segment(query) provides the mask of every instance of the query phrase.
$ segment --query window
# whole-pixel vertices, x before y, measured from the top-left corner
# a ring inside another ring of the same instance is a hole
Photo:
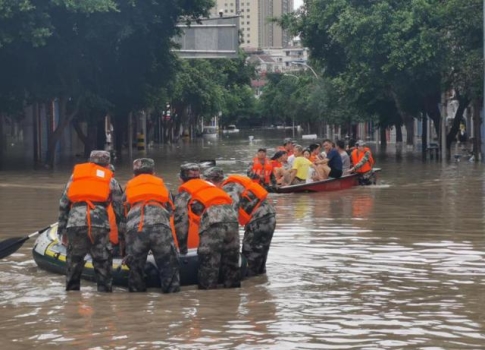
[[[248,21],[245,23],[248,25],[251,23]]]
[[[248,45],[250,42],[248,39],[247,41]]]
[[[250,18],[250,15],[247,15],[246,18]]]
[[[247,37],[250,37],[250,34],[248,32]]]

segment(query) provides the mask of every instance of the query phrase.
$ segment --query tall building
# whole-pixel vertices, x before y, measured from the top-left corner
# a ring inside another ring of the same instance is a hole
[[[216,0],[216,5],[212,13],[215,17],[221,13],[225,16],[229,16],[240,15],[241,47],[246,48],[283,48],[288,46],[290,41],[289,35],[284,31],[277,24],[268,22],[268,18],[275,17],[281,17],[282,15],[293,11],[293,0]]]

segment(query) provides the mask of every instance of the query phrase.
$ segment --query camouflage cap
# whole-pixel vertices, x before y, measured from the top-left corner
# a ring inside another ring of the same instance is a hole
[[[153,159],[149,158],[140,158],[133,161],[133,171],[152,171],[153,173],[154,169],[155,163]]]
[[[200,176],[200,166],[196,163],[185,163],[181,165],[180,170],[180,176],[184,181],[193,178],[199,178]],[[189,176],[189,171],[193,172],[192,176]]]
[[[203,175],[205,179],[209,180],[210,181],[214,181],[219,182],[223,180],[224,178],[224,173],[222,168],[218,167],[211,167],[206,170]]]
[[[100,150],[94,150],[90,153],[89,162],[91,162],[102,166],[106,166],[110,164],[110,154],[108,151]]]

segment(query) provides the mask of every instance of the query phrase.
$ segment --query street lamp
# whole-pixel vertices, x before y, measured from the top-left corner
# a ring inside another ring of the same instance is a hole
[[[305,67],[311,70],[311,71],[318,80],[319,76],[312,67],[307,64],[303,62],[299,62],[295,61],[296,62],[292,62],[289,64],[296,65],[300,65]]]
[[[296,75],[288,73],[283,73],[284,76],[288,76],[295,77],[298,81],[300,78],[300,77]]]

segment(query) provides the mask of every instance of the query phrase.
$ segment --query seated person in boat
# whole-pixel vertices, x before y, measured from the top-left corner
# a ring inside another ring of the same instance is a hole
[[[318,158],[319,155],[321,151],[321,148],[319,144],[317,143],[313,143],[315,144],[311,144],[308,148],[310,152],[310,158],[309,156],[310,161],[315,162]]]
[[[373,174],[372,170],[375,162],[371,151],[363,140],[359,140],[356,144],[357,148],[352,151],[351,156],[352,167],[348,170],[353,173],[358,173],[365,182],[369,181]]]
[[[326,155],[325,159],[316,161],[317,166],[316,168],[317,172],[318,180],[324,180],[330,178],[340,178],[342,175],[342,159],[339,153],[333,146],[333,142],[329,139],[325,139],[322,144]]]
[[[265,189],[270,191],[276,184],[276,180],[275,176],[273,172],[273,167],[270,160],[266,157],[266,148],[259,148],[256,156],[249,165],[247,169],[247,176],[257,183],[264,187]]]
[[[342,160],[342,173],[345,174],[349,172],[350,166],[350,158],[346,151],[345,150],[345,144],[343,140],[338,140],[336,143],[336,147],[335,147],[340,155]]]
[[[315,167],[315,165],[308,159],[303,156],[303,148],[301,145],[297,145],[294,147],[295,157],[290,173],[289,185],[293,185],[306,183],[310,167]]]
[[[273,172],[275,176],[277,186],[285,183],[289,183],[290,170],[291,170],[287,160],[288,158],[286,151],[277,151],[271,159],[271,161],[273,168]]]
[[[294,154],[293,150],[294,146],[296,143],[290,138],[285,138],[283,142],[283,145],[276,148],[276,151],[285,151],[289,157],[290,156]]]

